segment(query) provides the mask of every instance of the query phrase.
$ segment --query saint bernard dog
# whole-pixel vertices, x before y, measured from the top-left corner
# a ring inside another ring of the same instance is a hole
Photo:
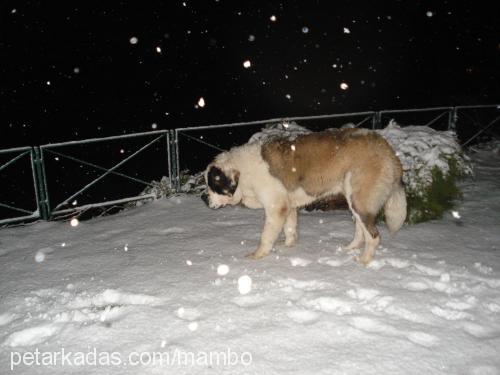
[[[245,144],[218,155],[205,171],[207,190],[201,197],[209,207],[215,209],[228,205],[241,204],[252,209],[263,208],[265,212],[265,222],[258,248],[249,257],[259,259],[268,255],[283,229],[286,246],[293,246],[297,240],[297,210],[316,201],[342,195],[346,200],[355,220],[354,240],[343,249],[350,250],[358,248],[364,244],[364,250],[358,260],[365,265],[370,262],[380,241],[380,234],[375,224],[378,212],[383,208],[386,223],[391,233],[398,231],[404,223],[406,216],[406,198],[402,180],[402,169],[401,162],[385,139],[371,130],[350,128],[301,135],[294,139],[277,138]]]

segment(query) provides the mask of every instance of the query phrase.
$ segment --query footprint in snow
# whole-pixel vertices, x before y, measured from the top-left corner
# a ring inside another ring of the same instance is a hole
[[[12,313],[3,313],[1,314],[0,315],[0,326],[6,325],[10,323],[14,320],[16,319],[16,315]]]
[[[494,338],[499,336],[500,335],[500,331],[496,329],[488,327],[483,326],[476,323],[470,322],[465,322],[462,327],[465,332],[477,338]]]
[[[371,318],[365,317],[355,317],[351,319],[351,325],[359,330],[374,334],[381,334],[387,336],[403,337],[416,344],[426,347],[434,346],[439,340],[437,337],[427,333],[419,331],[411,331],[409,332],[401,331],[389,325],[380,322]]]
[[[309,324],[314,322],[318,320],[320,314],[314,311],[306,310],[293,310],[286,313],[289,318],[293,321],[300,324]]]
[[[426,347],[431,347],[438,343],[439,339],[436,337],[430,334],[423,332],[417,331],[407,332],[406,335],[407,339],[412,342],[419,345]]]
[[[328,313],[332,313],[340,316],[341,315],[352,314],[352,307],[350,302],[334,297],[320,297],[314,299],[302,301],[300,304],[304,307]]]
[[[171,227],[159,231],[160,234],[164,234],[168,235],[175,234],[181,234],[186,232],[187,231],[183,228],[179,227]]]
[[[382,323],[374,319],[366,317],[358,316],[351,319],[350,323],[353,327],[365,332],[372,333],[379,333],[388,335],[392,336],[393,335],[397,335],[399,332],[393,327]]]
[[[358,288],[356,289],[351,289],[346,292],[347,295],[352,298],[355,299],[362,301],[369,301],[378,296],[381,293],[377,290],[373,289],[362,288]]]
[[[266,302],[266,298],[258,294],[254,294],[250,295],[243,295],[235,297],[232,300],[233,303],[241,307],[256,307],[261,305],[265,303]]]
[[[332,285],[326,282],[315,280],[298,280],[291,278],[283,279],[277,281],[278,285],[282,288],[289,287],[300,290],[305,291],[311,291],[322,290],[330,288]]]
[[[438,306],[434,306],[431,310],[432,314],[447,320],[473,320],[474,318],[471,314],[463,311],[460,311],[452,309],[444,309]]]
[[[341,259],[338,259],[330,257],[322,257],[318,259],[318,263],[321,264],[327,265],[333,267],[339,267],[352,260],[352,257],[345,257]]]
[[[298,257],[293,257],[289,259],[289,260],[292,266],[296,267],[297,266],[304,267],[309,265],[312,261],[310,260]]]
[[[180,307],[176,312],[177,317],[178,317],[183,320],[192,321],[196,320],[201,317],[201,313],[197,309],[193,308],[188,308]]]
[[[468,373],[471,375],[499,375],[500,373],[500,369],[494,366],[490,365],[477,365],[470,369]]]
[[[423,291],[429,289],[429,287],[427,283],[420,281],[413,281],[407,283],[403,286],[404,288],[410,291]]]

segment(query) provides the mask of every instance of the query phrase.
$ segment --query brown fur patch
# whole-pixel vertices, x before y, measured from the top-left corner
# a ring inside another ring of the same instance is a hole
[[[284,216],[283,217],[288,215],[289,210],[288,206],[285,205],[281,207],[279,211],[280,216]]]
[[[375,238],[379,236],[379,232],[376,226],[375,225],[375,215],[371,214],[362,214],[360,213],[359,215],[366,228],[372,237],[373,238]]]
[[[349,171],[355,176],[372,172],[375,176],[386,168],[389,162],[394,168],[393,174],[398,180],[401,178],[402,170],[400,162],[387,142],[375,132],[364,129],[340,129],[317,133],[313,133],[300,136],[292,141],[285,139],[273,139],[263,144],[261,150],[262,158],[269,164],[269,173],[280,180],[288,191],[294,191],[300,187],[309,195],[318,197],[330,191],[336,185],[343,182],[345,174]]]
[[[307,211],[320,210],[325,211],[341,209],[348,209],[349,207],[346,199],[343,194],[338,194],[326,197],[318,200],[304,207]]]

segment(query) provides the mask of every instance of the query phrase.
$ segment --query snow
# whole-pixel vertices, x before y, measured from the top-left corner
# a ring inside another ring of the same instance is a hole
[[[500,372],[500,231],[500,155],[497,147],[485,151],[479,149],[471,156],[476,176],[463,182],[464,199],[457,209],[461,217],[459,222],[451,214],[440,220],[405,227],[393,238],[381,224],[382,245],[368,268],[354,261],[355,254],[342,251],[339,245],[350,241],[355,227],[347,211],[300,213],[299,218],[299,242],[294,248],[287,248],[279,242],[270,257],[255,261],[244,256],[256,248],[262,226],[263,212],[237,207],[210,211],[198,197],[186,195],[163,199],[111,216],[85,221],[73,229],[67,222],[40,222],[20,227],[2,229],[0,244],[0,372],[5,373],[13,366],[16,374],[155,374],[162,373],[189,374],[221,373],[242,374],[402,374],[494,374]],[[142,358],[151,359],[154,352],[178,353],[225,352],[240,359],[224,366],[202,363],[170,367],[150,362],[141,366],[109,365],[48,366],[22,364],[20,357],[37,351],[52,352],[116,353],[125,362],[131,353],[143,353]],[[230,272],[220,275],[220,265],[225,265]],[[43,254],[44,261],[37,262],[36,254]]]
[[[197,107],[202,108],[205,106],[205,99],[202,97],[200,97],[197,103]]]

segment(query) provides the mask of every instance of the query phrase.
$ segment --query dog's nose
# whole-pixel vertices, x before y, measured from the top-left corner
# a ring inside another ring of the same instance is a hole
[[[209,203],[208,194],[206,193],[202,193],[201,198],[208,207]]]

